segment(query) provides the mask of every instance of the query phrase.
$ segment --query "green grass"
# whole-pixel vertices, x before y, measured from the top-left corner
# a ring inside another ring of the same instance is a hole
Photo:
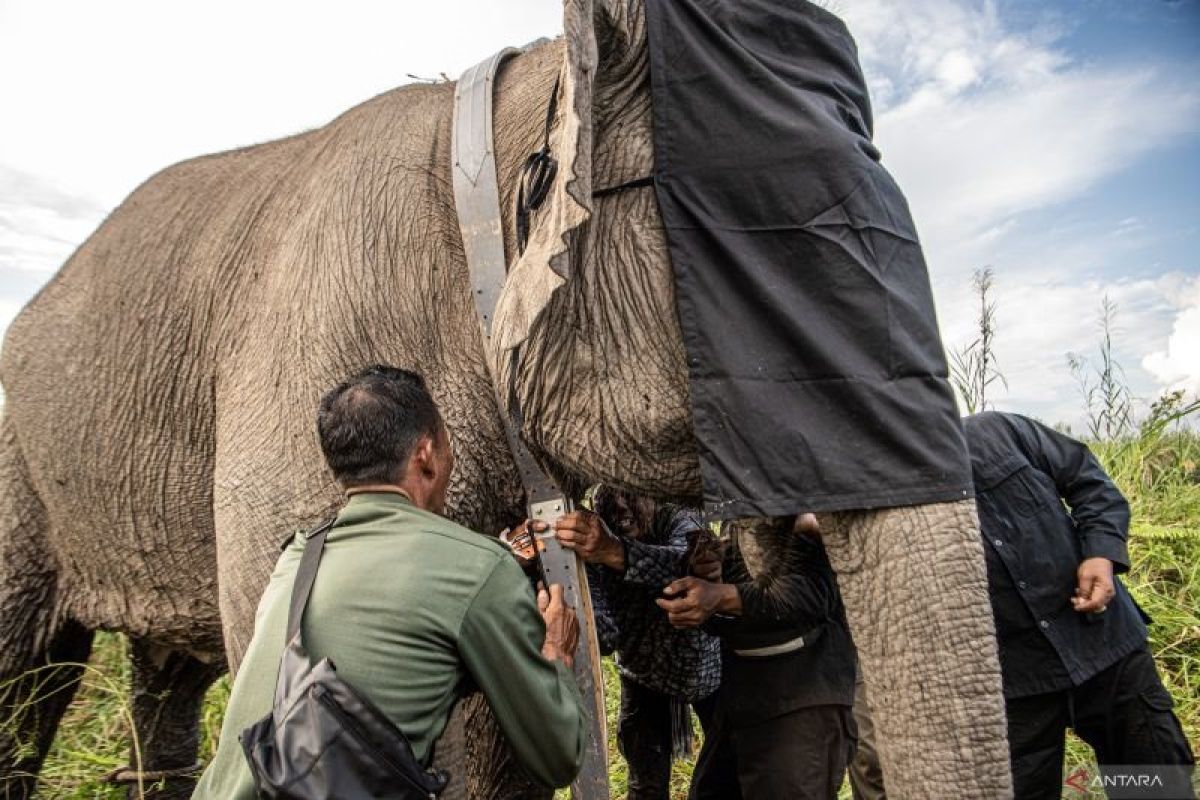
[[[1132,564],[1126,582],[1136,600],[1155,622],[1150,626],[1150,642],[1160,674],[1176,703],[1175,711],[1194,750],[1200,753],[1200,435],[1193,431],[1176,429],[1170,424],[1174,419],[1196,412],[1195,402],[1144,422],[1137,433],[1116,441],[1092,443],[1092,449],[1128,497],[1134,515],[1129,547]],[[1068,738],[1067,773],[1081,766],[1095,775],[1095,762],[1089,747],[1073,736]]]
[[[1151,628],[1151,643],[1162,675],[1177,704],[1176,710],[1194,749],[1200,750],[1200,437],[1197,433],[1144,425],[1138,434],[1119,441],[1095,444],[1093,448],[1130,499],[1135,518],[1130,543],[1132,568],[1125,580],[1137,600],[1156,621]],[[118,635],[100,634],[79,695],[67,713],[42,774],[42,796],[57,798],[121,798],[124,791],[101,782],[104,775],[129,761],[130,744],[128,677],[129,671],[125,640]],[[229,689],[224,679],[212,688],[205,703],[202,725],[202,759],[211,757]],[[615,736],[610,735],[610,776],[615,799],[625,796],[627,778],[624,763],[616,751]],[[606,660],[605,669],[610,733],[615,731],[618,694],[615,666]],[[1087,747],[1073,738],[1068,744],[1067,770],[1095,766]],[[673,797],[684,798],[694,764],[685,760],[675,765],[672,779]]]

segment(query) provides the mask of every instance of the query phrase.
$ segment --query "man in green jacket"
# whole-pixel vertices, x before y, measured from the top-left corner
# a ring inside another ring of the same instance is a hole
[[[302,626],[303,641],[314,663],[327,655],[337,664],[338,674],[377,705],[410,740],[416,757],[429,766],[433,748],[465,683],[471,680],[485,695],[513,751],[530,776],[549,786],[567,786],[581,766],[585,733],[580,696],[570,667],[578,635],[575,613],[562,602],[561,586],[535,596],[508,548],[496,541],[461,527],[440,516],[454,460],[446,429],[421,377],[405,370],[375,365],[355,375],[322,397],[317,419],[319,438],[327,463],[349,498],[330,531]],[[255,788],[237,736],[270,711],[284,640],[290,594],[304,544],[302,534],[283,552],[258,607],[255,632],[233,686],[215,758],[204,773],[193,797],[232,800],[255,798]]]

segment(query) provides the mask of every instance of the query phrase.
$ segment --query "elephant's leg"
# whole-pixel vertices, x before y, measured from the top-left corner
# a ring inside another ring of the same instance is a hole
[[[467,695],[460,701],[466,757],[460,768],[466,780],[466,796],[475,800],[549,800],[554,793],[529,779],[516,761],[484,696],[478,692]]]
[[[32,487],[11,426],[5,425],[0,436],[0,635],[0,798],[31,797],[37,773],[53,740],[59,720],[74,695],[91,649],[93,633],[65,617],[60,608],[56,562],[46,543],[47,513]]]
[[[468,796],[465,776],[461,774],[466,755],[465,713],[467,704],[460,700],[454,707],[443,732],[434,745],[432,767],[447,772],[452,778],[440,796],[440,800],[467,800]]]
[[[13,800],[33,797],[36,777],[53,741],[59,721],[76,693],[91,650],[93,632],[69,620],[50,636],[44,648],[35,648],[33,657],[23,664],[5,658],[7,669],[0,673],[0,800]],[[5,653],[12,639],[0,636],[0,653]]]
[[[133,681],[132,714],[136,736],[132,746],[130,767],[112,776],[115,781],[127,785],[129,798],[151,797],[166,800],[190,797],[199,771],[197,761],[201,707],[206,691],[225,670],[224,663],[206,664],[185,653],[157,646],[145,640],[133,640],[131,644],[132,677]]]
[[[876,739],[887,795],[898,800],[938,798],[1006,798],[1012,796],[1005,718],[993,618],[987,591],[986,571],[973,500],[923,506],[826,514],[821,521],[825,544],[839,584],[875,715]]]

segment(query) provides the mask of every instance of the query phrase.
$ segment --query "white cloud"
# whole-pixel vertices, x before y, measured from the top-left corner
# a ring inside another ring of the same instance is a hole
[[[1066,59],[1050,46],[1061,32],[1048,20],[1037,28],[1015,31],[1005,24],[994,3],[975,0],[858,0],[840,10],[858,43],[867,77],[887,76],[886,83],[903,91],[872,97],[878,111],[887,112],[896,104],[912,99],[955,96],[980,83],[1028,83],[1059,69]]]
[[[1005,85],[962,95],[921,93],[883,115],[878,124],[880,144],[889,168],[906,189],[925,241],[935,254],[953,255],[977,235],[1008,218],[1077,197],[1105,177],[1134,163],[1138,157],[1185,133],[1200,129],[1200,93],[1167,83],[1152,69],[1114,71],[1083,69],[1055,73],[1031,86]]]
[[[1142,367],[1161,384],[1169,388],[1200,396],[1200,280],[1193,280],[1190,285],[1182,286],[1172,295],[1177,309],[1165,346],[1148,353],[1142,360]]]
[[[1200,367],[1197,363],[1199,335],[1188,339],[1187,324],[1200,324],[1200,305],[1180,309],[1180,298],[1200,295],[1200,277],[1175,271],[1154,278],[1132,279],[1063,281],[1047,276],[1013,275],[997,272],[992,297],[997,307],[996,357],[999,368],[1008,380],[1007,390],[998,386],[991,396],[999,407],[1031,414],[1050,421],[1078,424],[1085,413],[1077,381],[1068,368],[1066,354],[1074,352],[1096,363],[1101,335],[1100,319],[1101,303],[1105,297],[1117,305],[1113,331],[1115,358],[1124,370],[1123,378],[1143,407],[1167,388],[1185,388],[1188,380],[1200,382]],[[952,311],[953,320],[942,319],[948,350],[972,340],[978,302],[968,284],[938,287],[937,297],[941,311]]]
[[[1104,178],[1136,166],[1138,158],[1200,129],[1200,88],[1171,76],[1191,74],[1177,65],[1073,60],[1062,46],[1063,20],[1049,15],[1017,26],[993,0],[856,0],[834,4],[857,39],[875,105],[877,138],[888,166],[908,194],[926,249],[948,346],[968,338],[974,314],[968,272],[985,263],[995,264],[1001,362],[1011,385],[1003,404],[1053,420],[1076,420],[1080,402],[1064,361],[1066,351],[1094,352],[1098,304],[1106,293],[1119,303],[1120,355],[1136,391],[1149,397],[1165,386],[1196,385],[1200,311],[1179,299],[1197,289],[1196,264],[1163,264],[1155,275],[1122,278],[1158,233],[1151,219],[1128,218],[1104,230],[1094,221],[1040,213],[1093,192]],[[0,327],[19,306],[141,179],[181,158],[269,139],[321,124],[364,99],[420,76],[453,75],[498,48],[559,31],[561,0],[471,0],[418,4],[346,0],[335,15],[316,2],[214,0],[202,9],[151,0],[121,0],[100,4],[45,0],[0,0],[0,75],[23,76],[0,84]]]
[[[48,180],[34,176],[0,163],[0,277],[10,278],[14,271],[39,274],[43,280],[56,270],[70,254],[95,228],[105,215],[103,207],[92,199],[68,191]]]

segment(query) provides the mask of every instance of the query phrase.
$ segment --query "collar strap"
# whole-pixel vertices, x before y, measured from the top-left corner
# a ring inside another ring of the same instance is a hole
[[[506,275],[506,269],[493,138],[493,92],[495,77],[501,64],[519,51],[513,48],[506,48],[464,72],[456,84],[452,133],[453,180],[454,198],[466,258],[470,271],[472,291],[485,338],[489,338],[493,316]]]
[[[506,60],[521,51],[511,48],[505,48],[464,72],[456,85],[452,137],[454,201],[485,347],[489,344],[495,308],[506,278],[506,266],[493,137],[493,93],[496,73]],[[542,469],[520,437],[520,410],[512,397],[502,397],[492,375],[507,442],[517,465],[529,504],[539,503],[563,497],[562,491]],[[543,197],[554,177],[554,170],[543,164],[539,169],[537,192]],[[545,144],[540,153],[549,159],[549,133],[557,106],[553,97],[547,110]],[[513,415],[504,412],[507,407],[515,410]],[[527,205],[533,197],[526,197],[523,202]],[[560,85],[555,81],[555,96]]]
[[[453,131],[453,175],[454,197],[485,349],[489,346],[494,310],[507,273],[492,136],[491,98],[495,75],[500,63],[515,51],[505,49],[464,73],[455,91]],[[577,555],[562,547],[554,537],[539,541],[538,559],[546,584],[562,583],[566,603],[574,607],[580,621],[581,642],[574,668],[585,707],[587,733],[583,765],[572,787],[573,796],[587,799],[609,797],[606,760],[606,740],[602,674],[586,573]],[[539,464],[520,437],[520,409],[515,397],[503,398],[493,374],[492,381],[505,434],[525,492],[530,517],[551,523],[570,509],[569,500]],[[524,207],[527,235],[528,213],[541,202],[555,177],[554,162],[549,152],[548,132],[554,120],[554,99],[547,113],[547,144],[530,162],[523,181],[519,206]],[[517,360],[520,351],[514,347],[510,357]]]

